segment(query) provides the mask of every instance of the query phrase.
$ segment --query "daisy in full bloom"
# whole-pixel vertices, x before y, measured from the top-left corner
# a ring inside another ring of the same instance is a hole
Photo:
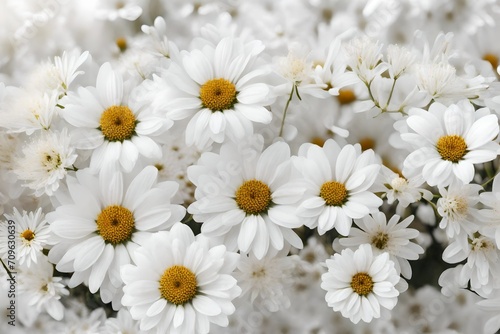
[[[362,244],[371,244],[374,254],[377,255],[387,251],[390,255],[390,258],[395,264],[396,271],[409,279],[412,275],[411,267],[408,260],[417,260],[420,254],[424,253],[423,247],[410,240],[417,238],[419,234],[418,230],[414,229],[408,227],[413,220],[414,216],[410,216],[400,222],[400,216],[396,215],[392,216],[388,222],[384,213],[378,212],[355,221],[358,228],[352,228],[349,237],[339,239],[340,245],[352,248],[356,248]]]
[[[133,319],[139,320],[141,332],[162,334],[167,333],[177,334],[188,333],[204,334],[209,332],[211,322],[223,327],[228,326],[228,316],[236,310],[231,301],[241,293],[241,289],[236,285],[237,281],[231,274],[236,266],[239,254],[226,251],[226,247],[222,245],[211,247],[208,239],[201,235],[195,237],[189,226],[177,222],[169,231],[162,231],[152,235],[147,244],[137,249],[133,255],[135,265],[127,264],[122,267],[121,274],[125,283],[122,304],[128,306]]]
[[[17,161],[14,172],[20,180],[27,181],[22,185],[34,190],[37,197],[43,194],[52,195],[59,187],[59,182],[67,175],[67,169],[73,169],[73,164],[77,157],[75,150],[70,144],[71,138],[65,129],[60,133],[51,132],[42,134],[40,138],[28,144],[23,150],[24,156]]]
[[[8,221],[5,221],[0,224],[0,257],[5,259],[8,252],[7,240],[11,230],[10,225],[15,223],[16,241],[16,259],[20,265],[25,265],[29,268],[32,263],[37,263],[38,259],[42,254],[43,248],[48,244],[50,237],[50,230],[41,208],[34,212],[20,212],[14,207],[12,215],[4,214]]]
[[[329,138],[322,147],[310,144],[304,144],[299,150],[299,159],[297,159],[297,168],[302,172],[303,176],[309,183],[309,187],[304,199],[300,204],[297,211],[298,215],[305,219],[305,224],[311,228],[317,227],[320,235],[334,228],[342,235],[347,236],[352,225],[352,219],[362,218],[374,211],[382,204],[382,200],[369,190],[378,176],[380,165],[375,163],[373,150],[362,151],[359,145],[346,145],[342,148],[333,140]]]
[[[269,104],[268,99],[269,89],[268,85],[262,82],[262,76],[267,73],[265,69],[254,66],[257,58],[264,48],[261,42],[256,41],[245,43],[239,39],[225,37],[216,46],[206,45],[201,49],[181,53],[181,61],[171,63],[165,78],[167,85],[166,91],[161,93],[162,97],[157,101],[159,108],[167,110],[166,117],[174,121],[190,118],[186,130],[186,142],[189,146],[195,145],[199,148],[207,147],[214,142],[221,143],[227,138],[233,141],[237,141],[253,133],[253,122],[268,124],[272,118],[271,112],[264,107]]]
[[[196,201],[187,208],[197,222],[202,222],[201,232],[210,237],[221,237],[225,245],[232,250],[237,248],[244,253],[252,252],[259,260],[271,249],[282,250],[287,244],[302,249],[302,241],[292,229],[300,227],[302,223],[295,213],[295,204],[299,201],[305,190],[304,186],[296,179],[292,178],[289,146],[283,142],[276,142],[261,153],[262,147],[256,148],[242,146],[238,147],[232,143],[226,143],[221,147],[220,154],[204,153],[197,164],[188,168],[188,176],[197,187],[195,194]]]
[[[47,215],[52,233],[56,236],[57,242],[49,253],[49,260],[56,264],[56,269],[61,272],[73,273],[68,286],[72,288],[84,282],[93,294],[100,288],[100,295],[105,304],[113,300],[113,307],[118,308],[122,282],[119,271],[121,265],[131,262],[131,254],[136,247],[145,242],[152,232],[168,228],[184,216],[185,210],[182,206],[169,203],[178,188],[178,183],[168,181],[157,184],[157,169],[150,165],[141,171],[131,180],[124,179],[122,173],[113,169],[104,169],[97,178],[86,169],[77,171],[76,178],[70,176],[67,180],[69,194],[56,209]]]
[[[393,263],[389,258],[389,254],[385,252],[375,256],[370,245],[364,244],[355,251],[346,249],[325,261],[329,271],[322,275],[321,287],[328,292],[325,298],[329,306],[335,311],[340,311],[344,317],[349,318],[355,325],[361,320],[368,322],[380,317],[381,308],[392,310],[397,303],[399,292],[396,288],[396,284],[400,281],[400,277],[397,273]]]
[[[141,86],[131,91],[127,87],[120,74],[114,71],[109,63],[105,63],[101,67],[97,76],[96,87],[80,87],[77,94],[69,94],[67,98],[61,102],[65,107],[60,113],[67,122],[78,128],[73,134],[76,148],[93,150],[90,163],[90,167],[95,173],[103,167],[119,161],[124,171],[128,172],[132,170],[138,159],[139,154],[148,158],[161,158],[161,151],[159,145],[150,137],[162,133],[168,126],[169,122],[151,113],[145,103],[139,102],[138,96],[142,91]]]
[[[471,183],[475,173],[474,164],[482,163],[496,159],[499,145],[492,140],[499,134],[498,117],[489,113],[489,108],[483,108],[475,111],[474,106],[467,100],[463,100],[456,104],[448,107],[437,102],[432,104],[428,111],[416,108],[411,110],[406,122],[411,131],[406,132],[401,134],[402,139],[411,144],[415,150],[404,160],[404,171],[406,175],[417,175],[421,174],[427,183],[432,186],[447,186],[454,180],[460,180],[465,184]]]

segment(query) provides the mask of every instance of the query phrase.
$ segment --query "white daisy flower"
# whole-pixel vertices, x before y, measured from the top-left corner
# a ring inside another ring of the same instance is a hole
[[[304,186],[291,176],[290,151],[289,146],[283,142],[277,142],[263,151],[247,146],[238,147],[231,143],[226,143],[221,147],[220,154],[204,153],[196,165],[188,167],[188,176],[197,187],[195,194],[196,201],[187,208],[197,222],[204,222],[200,230],[209,237],[222,237],[225,245],[232,250],[237,248],[244,253],[252,252],[259,260],[271,249],[280,250],[289,244],[297,248],[302,248],[302,241],[292,229],[302,226],[300,219],[294,214],[295,208],[294,204],[299,201],[305,190]]]
[[[41,137],[25,146],[23,149],[24,156],[15,162],[16,165],[14,171],[19,180],[27,181],[22,185],[34,190],[36,196],[40,196],[44,194],[51,196],[59,187],[59,183],[66,176],[68,169],[74,169],[73,164],[77,157],[75,150],[70,144],[71,138],[68,134],[65,128],[61,133],[51,132],[42,134]]]
[[[95,172],[106,166],[118,161],[125,172],[132,171],[140,154],[148,158],[161,158],[161,151],[159,146],[151,137],[159,134],[169,127],[169,122],[152,114],[144,103],[138,101],[138,96],[143,91],[141,85],[130,92],[120,74],[113,71],[109,62],[101,66],[97,78],[96,87],[80,87],[77,94],[69,94],[68,99],[63,102],[65,107],[60,113],[67,122],[78,128],[73,134],[75,138],[75,146],[80,149],[93,150],[89,167]]]
[[[178,187],[176,182],[165,182],[156,184],[157,169],[149,165],[131,180],[125,183],[121,172],[110,169],[102,170],[99,178],[90,174],[89,169],[77,171],[76,178],[71,177],[67,179],[69,195],[55,211],[48,214],[47,219],[51,222],[50,227],[58,241],[49,253],[49,259],[56,264],[56,269],[61,272],[74,272],[68,286],[72,288],[83,282],[88,286],[93,294],[99,289],[101,298],[105,303],[112,301],[115,309],[119,306],[120,291],[122,282],[119,272],[121,265],[131,262],[131,254],[138,245],[145,243],[151,232],[167,229],[184,216],[185,210],[182,206],[169,204]]]
[[[382,73],[388,68],[387,64],[381,61],[383,56],[381,52],[383,45],[368,38],[365,36],[360,38],[356,38],[352,40],[344,46],[347,54],[348,54],[348,63],[354,73],[368,86],[374,78]]]
[[[475,184],[468,184],[464,185],[461,181],[457,181],[451,183],[447,189],[443,187],[439,187],[441,197],[437,202],[437,209],[439,214],[442,218],[439,224],[440,228],[445,229],[448,237],[452,238],[460,233],[462,229],[466,232],[471,233],[478,230],[477,219],[479,215],[476,205],[479,201],[479,191],[483,190],[482,186]]]
[[[14,207],[12,215],[4,214],[8,221],[5,221],[0,224],[0,258],[6,258],[9,248],[7,242],[11,230],[12,222],[15,224],[16,242],[16,259],[20,265],[26,265],[26,267],[30,267],[32,263],[37,263],[37,259],[42,255],[42,250],[48,244],[51,235],[49,227],[41,208],[34,212],[29,212],[24,211],[21,213]]]
[[[405,177],[405,176],[395,172],[384,166],[381,169],[381,174],[383,178],[384,186],[383,190],[387,197],[388,204],[392,204],[396,201],[398,201],[398,207],[406,208],[408,205],[419,201],[423,198],[429,201],[433,199],[433,195],[430,191],[420,187],[425,182],[421,176],[416,176],[409,178]]]
[[[334,140],[328,139],[322,147],[310,144],[304,144],[299,150],[299,155],[301,159],[297,159],[297,167],[301,172],[303,176],[309,183],[309,188],[304,199],[298,207],[297,214],[306,220],[304,224],[311,228],[317,227],[320,235],[334,228],[342,235],[348,235],[352,224],[352,219],[362,218],[374,211],[382,204],[382,200],[369,190],[377,178],[380,167],[375,161],[373,150],[361,151],[360,145],[345,145],[342,149]]]
[[[246,43],[239,39],[225,37],[216,46],[206,45],[201,49],[181,53],[181,63],[172,62],[165,77],[168,88],[158,102],[160,107],[167,110],[167,118],[177,121],[189,118],[186,130],[186,143],[190,146],[194,144],[199,148],[205,148],[214,142],[221,143],[228,138],[235,142],[253,133],[253,122],[268,124],[272,118],[272,114],[264,106],[268,105],[268,100],[269,89],[268,85],[262,82],[262,76],[267,72],[262,68],[255,67],[254,62],[265,47],[258,41]]]
[[[371,245],[363,244],[354,252],[350,249],[345,249],[339,254],[334,254],[331,259],[325,260],[329,271],[322,275],[321,287],[328,292],[325,298],[329,306],[335,311],[340,311],[344,317],[349,318],[355,325],[361,320],[368,322],[380,317],[381,308],[391,310],[395,307],[399,293],[395,286],[400,282],[400,277],[397,273],[393,263],[389,258],[388,252],[373,256]]]
[[[467,260],[460,272],[458,283],[461,285],[467,285],[470,281],[470,288],[482,296],[489,296],[493,290],[500,288],[500,284],[496,278],[500,275],[500,267],[499,262],[500,256],[500,252],[497,248],[493,239],[476,232],[472,234],[468,234],[464,232],[457,236],[453,242],[449,244],[443,253],[443,260],[449,263],[458,263]]]
[[[359,228],[352,228],[348,237],[339,239],[339,244],[345,247],[356,248],[362,244],[371,244],[374,254],[377,255],[387,251],[390,255],[390,259],[394,262],[396,271],[408,279],[412,277],[412,271],[408,260],[418,260],[420,254],[424,254],[424,249],[419,245],[411,240],[418,237],[419,231],[408,227],[414,219],[414,216],[410,216],[400,222],[400,216],[394,214],[387,223],[386,214],[378,212],[355,221]]]
[[[486,107],[475,111],[474,106],[467,100],[462,100],[458,104],[447,107],[437,102],[432,104],[428,111],[420,109],[412,109],[406,123],[412,131],[401,134],[402,139],[412,144],[415,149],[404,161],[404,174],[411,176],[421,174],[427,183],[432,186],[447,186],[455,179],[461,180],[465,184],[470,183],[475,175],[474,164],[482,163],[493,160],[497,156],[498,146],[493,140],[499,133],[498,119],[496,115],[491,115]]]
[[[299,256],[287,256],[288,250],[283,251],[273,251],[269,253],[262,259],[258,259],[252,254],[241,257],[238,263],[238,269],[234,275],[238,281],[238,285],[243,289],[240,298],[249,299],[250,303],[257,309],[265,308],[268,312],[276,312],[281,309],[286,309],[290,307],[290,300],[289,296],[292,284],[294,283],[293,273]]]
[[[195,237],[189,226],[176,222],[169,232],[162,231],[152,235],[144,246],[137,249],[133,255],[135,264],[122,265],[121,274],[125,283],[122,304],[128,306],[133,319],[140,320],[140,330],[149,333],[198,333],[209,333],[211,322],[223,327],[228,326],[228,316],[236,310],[231,301],[241,293],[241,289],[236,285],[237,281],[231,274],[236,266],[239,254],[227,252],[224,245],[210,247],[209,240],[201,235]]]
[[[32,314],[28,317],[33,320],[37,318],[34,314],[38,315],[40,312],[45,311],[53,318],[59,321],[63,319],[64,311],[64,307],[60,300],[62,296],[68,296],[69,292],[62,282],[62,278],[53,276],[54,266],[49,262],[47,257],[44,255],[40,257],[38,262],[27,269],[21,271],[19,282],[19,296],[21,304],[26,304],[29,308],[29,310]]]

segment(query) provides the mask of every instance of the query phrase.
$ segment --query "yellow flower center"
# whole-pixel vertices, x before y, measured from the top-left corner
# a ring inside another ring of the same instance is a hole
[[[381,250],[385,249],[389,240],[389,235],[383,232],[379,232],[377,235],[373,236],[372,240],[371,241],[373,245],[377,248]]]
[[[236,202],[239,208],[244,211],[248,214],[255,215],[265,212],[269,207],[271,203],[271,191],[268,185],[258,180],[253,179],[244,182],[236,191]]]
[[[356,273],[352,278],[351,283],[351,287],[354,291],[356,293],[361,296],[366,296],[372,292],[374,284],[372,278],[366,273]]]
[[[324,143],[325,143],[325,139],[324,139],[320,137],[313,137],[310,141],[311,143],[321,147],[323,147]]]
[[[134,133],[137,122],[133,112],[126,106],[111,106],[104,111],[101,115],[100,122],[100,129],[104,136],[109,141],[123,141],[131,138]]]
[[[348,194],[344,184],[334,181],[329,181],[324,183],[321,187],[320,192],[320,196],[326,201],[326,205],[333,206],[340,206],[344,204],[347,198]]]
[[[369,149],[374,149],[376,145],[376,141],[371,138],[367,137],[360,140],[359,143],[363,152]]]
[[[338,102],[342,105],[346,105],[350,104],[356,100],[356,96],[354,92],[352,90],[348,89],[342,89],[339,91],[339,95],[337,96]]]
[[[120,37],[116,39],[116,44],[122,53],[123,52],[127,49],[127,42],[125,38],[124,37]]]
[[[28,241],[30,241],[34,239],[35,237],[35,233],[29,229],[23,231],[20,236],[24,239]]]
[[[134,217],[131,211],[121,206],[113,205],[114,206],[109,206],[102,210],[98,216],[96,222],[98,232],[105,241],[115,245],[122,243],[130,239],[134,228]]]
[[[159,287],[162,297],[172,304],[179,305],[185,304],[193,299],[197,291],[197,282],[195,274],[191,272],[188,268],[179,265],[175,265],[165,270],[160,280],[160,287]]]
[[[436,145],[437,150],[438,152],[444,160],[447,160],[455,163],[461,160],[466,153],[467,149],[467,146],[464,139],[460,136],[456,135],[446,135],[441,137],[440,137]]]
[[[499,57],[494,54],[490,53],[488,53],[483,56],[483,60],[488,61],[492,66],[495,70],[496,70],[499,65]]]
[[[209,109],[213,111],[213,112],[226,110],[232,108],[236,101],[236,94],[237,96],[236,88],[234,84],[227,80],[222,78],[209,80],[201,86],[200,91],[200,98],[204,107]]]

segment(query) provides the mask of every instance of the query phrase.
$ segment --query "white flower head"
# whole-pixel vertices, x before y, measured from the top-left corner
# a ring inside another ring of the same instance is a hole
[[[458,104],[447,107],[436,102],[431,105],[428,111],[420,109],[412,109],[406,122],[411,131],[401,134],[402,139],[411,144],[415,150],[405,159],[403,172],[407,175],[422,175],[424,179],[429,185],[447,186],[454,180],[459,180],[466,184],[471,182],[475,173],[474,164],[482,163],[493,160],[497,156],[498,146],[493,140],[499,133],[498,119],[496,115],[491,115],[486,107],[475,112],[474,106],[467,100],[462,100]]]
[[[460,233],[462,229],[470,233],[478,229],[477,220],[479,217],[478,211],[475,207],[479,200],[479,196],[478,192],[482,190],[482,186],[475,184],[470,184],[464,185],[461,181],[457,181],[451,183],[447,189],[440,187],[439,190],[442,197],[438,199],[437,205],[438,211],[442,218],[440,222],[439,227],[446,230],[446,233],[449,238],[452,238]]]
[[[17,161],[14,171],[18,178],[26,182],[23,186],[28,187],[34,190],[37,197],[43,194],[52,195],[59,187],[59,183],[67,175],[67,169],[73,169],[73,164],[77,158],[74,147],[70,144],[71,138],[68,134],[66,128],[62,132],[58,133],[54,132],[42,133],[38,139],[28,144],[23,149],[24,156]]]
[[[299,150],[299,159],[296,164],[303,176],[309,183],[309,188],[304,199],[298,207],[297,214],[305,220],[305,224],[311,228],[317,227],[320,235],[334,228],[342,235],[348,235],[352,224],[352,219],[362,218],[378,208],[382,204],[382,200],[369,190],[374,183],[380,170],[380,165],[376,163],[373,151],[369,150],[362,152],[360,146],[346,145],[342,148],[333,140],[329,138],[322,148],[316,145],[304,144]]]
[[[276,142],[263,151],[250,147],[239,147],[229,142],[222,146],[220,154],[204,153],[197,164],[188,168],[188,176],[197,187],[195,194],[197,200],[188,207],[188,212],[193,214],[195,221],[203,223],[201,231],[210,238],[222,237],[230,250],[238,248],[243,253],[252,253],[259,259],[263,258],[268,251],[282,249],[291,245],[297,248],[302,248],[302,241],[292,229],[300,227],[302,223],[294,213],[296,204],[300,199],[305,190],[304,186],[291,175],[290,147],[285,142]]]
[[[77,94],[68,93],[68,99],[64,101],[65,107],[60,113],[66,121],[77,128],[74,132],[75,146],[80,149],[93,150],[89,167],[96,173],[102,168],[118,162],[125,172],[130,172],[139,158],[139,154],[147,158],[161,158],[161,151],[159,145],[151,138],[163,132],[172,123],[153,114],[143,102],[139,102],[139,96],[143,91],[143,87],[139,86],[130,91],[129,85],[125,84],[121,75],[112,69],[110,63],[105,63],[100,68],[97,76],[96,87],[80,87]]]
[[[208,239],[201,235],[195,237],[189,226],[177,222],[170,231],[161,231],[151,236],[145,245],[137,249],[133,255],[135,264],[122,265],[121,274],[125,283],[122,304],[128,306],[133,319],[140,320],[140,329],[148,333],[189,333],[204,334],[209,332],[211,322],[226,328],[228,324],[228,316],[234,312],[235,308],[232,302],[241,292],[236,280],[231,274],[236,266],[239,255],[237,253],[227,252],[225,245],[211,247]]]
[[[361,319],[365,322],[371,322],[373,318],[380,318],[382,308],[391,310],[395,307],[399,293],[396,287],[401,278],[397,273],[393,263],[389,258],[389,253],[384,253],[374,256],[371,245],[363,244],[355,251],[346,249],[325,261],[329,271],[322,275],[321,287],[328,292],[325,298],[329,306],[335,311],[340,311],[344,317],[348,318],[356,325]]]
[[[390,255],[390,258],[395,264],[396,271],[409,279],[412,275],[412,271],[408,260],[417,260],[420,254],[423,254],[424,250],[421,246],[411,240],[417,238],[419,234],[417,229],[408,228],[414,217],[410,216],[400,222],[400,216],[396,215],[392,216],[388,222],[383,212],[378,212],[355,221],[359,228],[352,228],[350,234],[347,238],[340,238],[339,241],[341,245],[346,247],[355,248],[362,244],[371,244],[374,254],[380,254],[387,251]]]
[[[171,204],[171,199],[179,186],[174,182],[157,183],[157,169],[149,165],[132,178],[128,176],[124,181],[124,176],[120,171],[113,169],[104,169],[98,177],[91,174],[88,169],[78,171],[75,178],[71,177],[67,179],[69,196],[63,200],[65,204],[57,207],[55,211],[47,215],[47,219],[51,222],[50,227],[58,242],[50,249],[49,258],[56,265],[56,269],[61,272],[73,273],[68,285],[73,288],[83,282],[93,294],[100,289],[101,299],[106,303],[112,302],[115,309],[120,306],[122,279],[119,272],[122,265],[131,262],[131,253],[140,245],[146,242],[149,235],[159,230],[167,229],[184,216],[185,210],[182,206]]]
[[[269,124],[272,118],[271,112],[264,107],[268,104],[269,87],[267,83],[263,82],[263,76],[267,73],[266,69],[255,65],[259,55],[265,47],[260,41],[245,42],[240,39],[226,36],[216,46],[206,45],[201,49],[196,49],[190,52],[185,51],[181,53],[181,59],[177,62],[172,62],[165,76],[166,89],[160,88],[162,96],[158,98],[157,105],[162,110],[166,110],[166,117],[174,122],[189,118],[186,129],[186,142],[189,146],[195,145],[202,150],[214,142],[221,143],[227,139],[236,142],[247,136],[253,134],[253,123]]]
[[[29,268],[32,263],[37,263],[39,257],[43,255],[41,250],[49,243],[50,235],[49,226],[40,207],[36,212],[19,212],[15,207],[12,214],[4,214],[8,221],[1,222],[0,227],[0,258],[6,258],[9,248],[7,242],[9,234],[12,230],[12,226],[15,226],[16,258],[22,266],[24,264]]]
[[[268,312],[273,312],[290,307],[290,300],[289,296],[293,279],[293,274],[298,258],[297,256],[287,256],[288,251],[274,251],[269,253],[263,259],[258,259],[252,254],[241,257],[238,263],[238,269],[234,275],[238,281],[239,286],[242,288],[242,293],[240,298],[247,298],[255,308],[265,308]]]
[[[397,79],[411,68],[414,63],[416,56],[414,53],[404,47],[401,47],[397,45],[389,45],[387,48],[387,58],[389,65],[388,71],[392,79]]]
[[[38,314],[44,310],[53,318],[59,321],[63,319],[64,311],[64,307],[60,300],[62,296],[68,296],[69,292],[63,283],[61,277],[53,277],[54,268],[45,255],[40,257],[38,262],[32,265],[29,269],[25,269],[21,271],[19,283],[19,293],[21,301],[27,303],[30,307],[30,311]],[[29,318],[35,319],[37,318],[30,315]]]
[[[375,77],[383,72],[387,69],[387,64],[382,62],[381,63],[382,56],[382,52],[381,52],[383,45],[377,41],[375,42],[365,36],[360,38],[355,38],[345,45],[345,49],[348,55],[348,63],[353,71],[354,71],[363,82],[368,83],[372,81]]]

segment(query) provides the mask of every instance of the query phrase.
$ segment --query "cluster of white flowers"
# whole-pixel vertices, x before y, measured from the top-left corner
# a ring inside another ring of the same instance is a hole
[[[202,0],[138,0],[62,1],[4,0],[0,2],[0,295],[0,333],[171,333],[175,334],[234,333],[496,333],[500,328],[500,43],[500,0],[381,1],[377,0]],[[8,307],[13,299],[17,308],[15,327]]]

